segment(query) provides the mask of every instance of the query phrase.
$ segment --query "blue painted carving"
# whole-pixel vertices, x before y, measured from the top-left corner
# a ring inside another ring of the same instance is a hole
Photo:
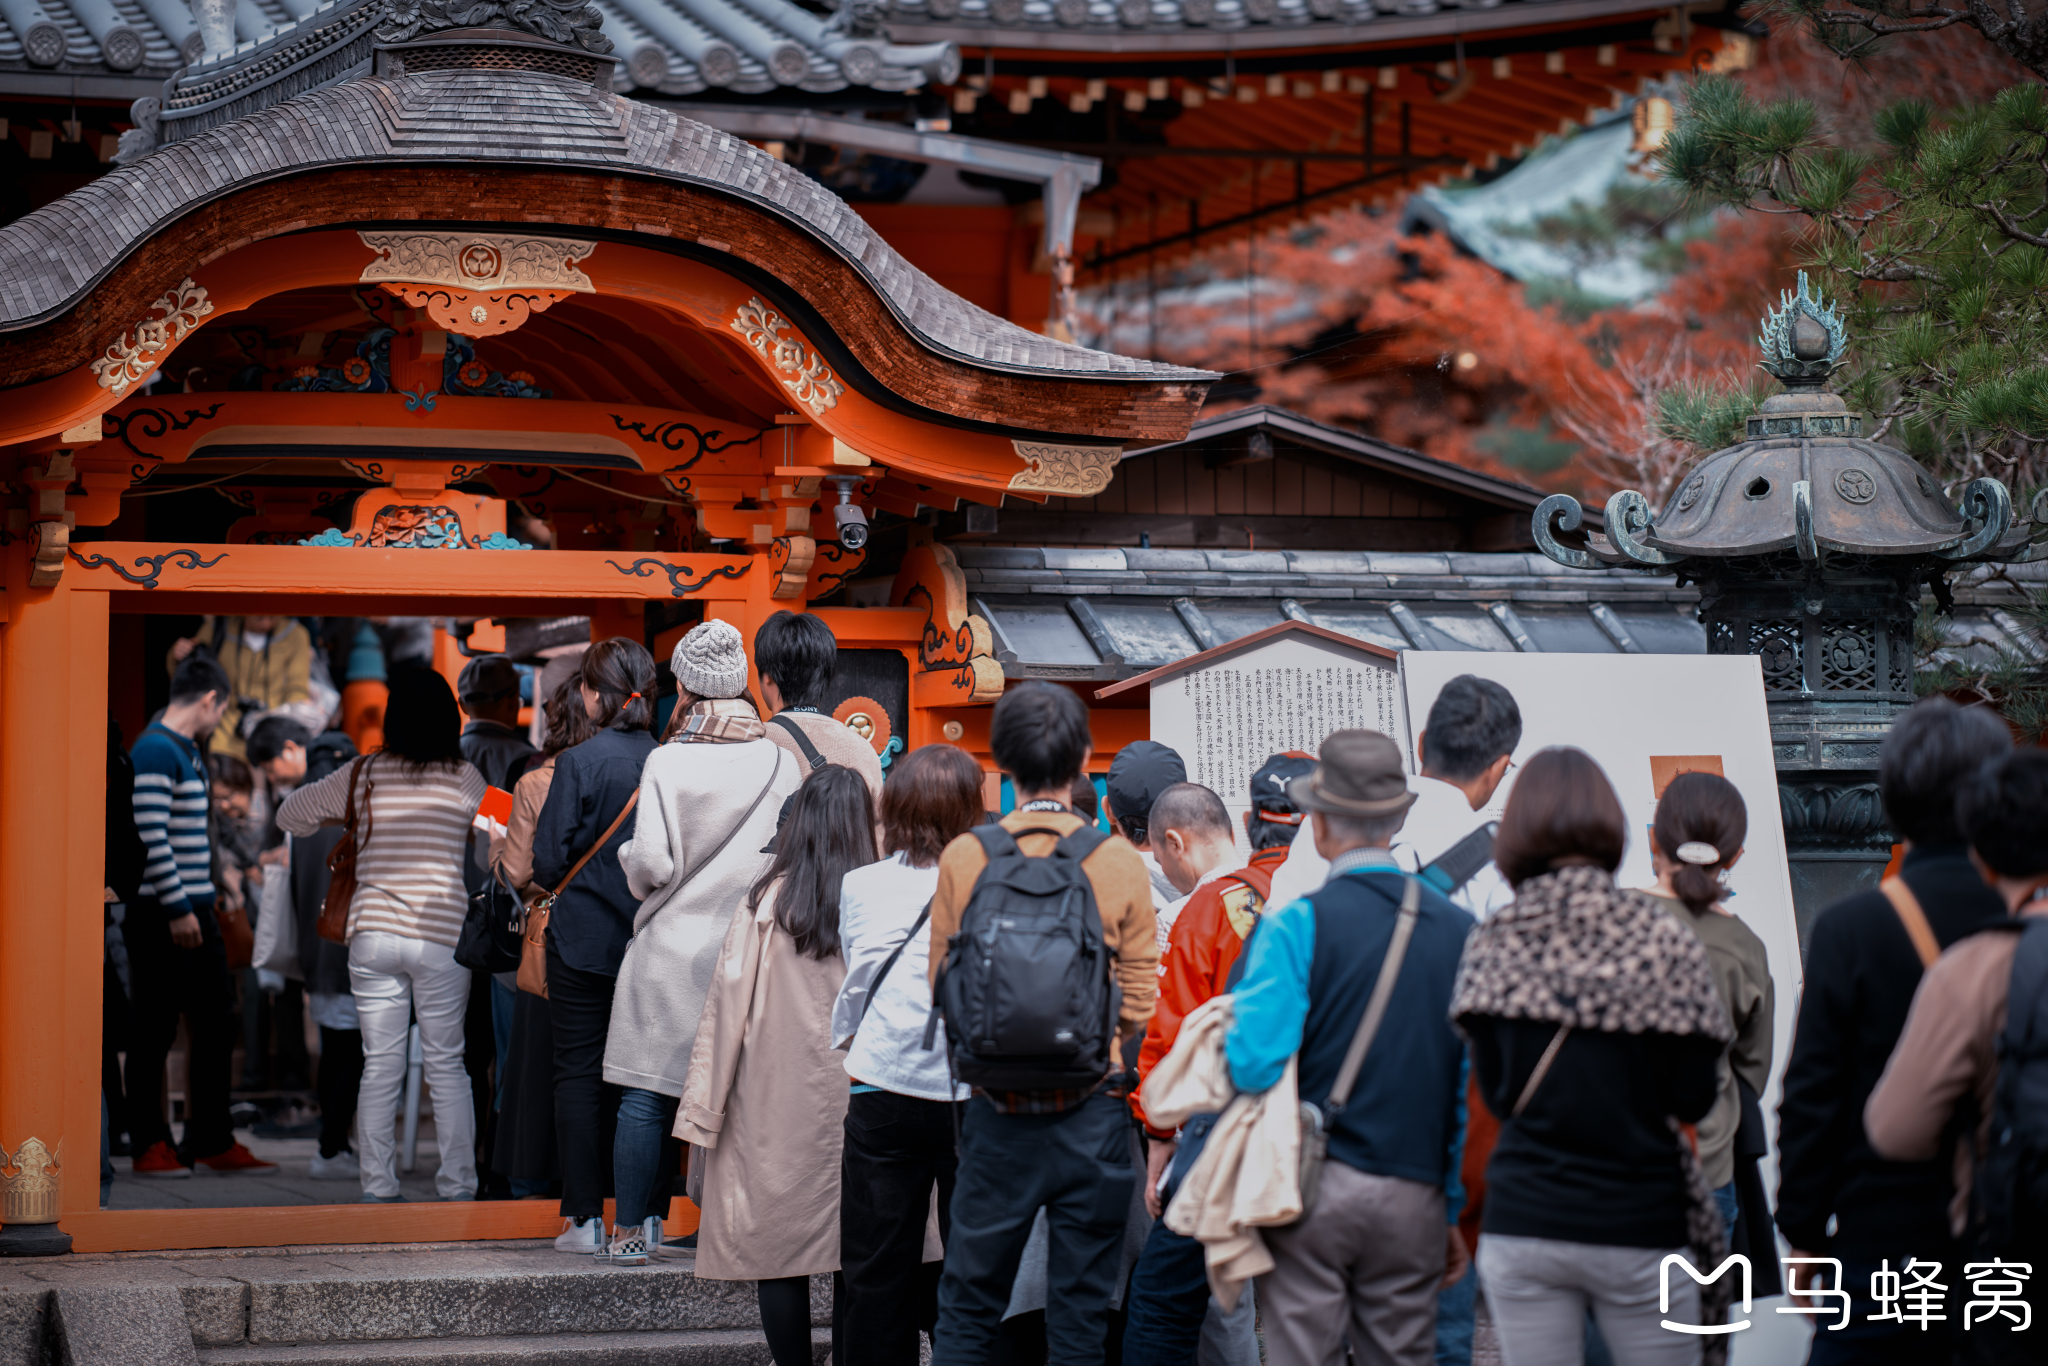
[[[477,358],[475,341],[457,334],[447,334],[440,389],[420,392],[396,389],[391,380],[390,350],[397,331],[387,325],[371,329],[357,345],[353,356],[338,367],[307,366],[275,386],[278,392],[399,392],[406,396],[409,411],[433,411],[436,395],[526,398],[551,398],[551,391],[537,387],[533,376],[522,371],[499,372]]]

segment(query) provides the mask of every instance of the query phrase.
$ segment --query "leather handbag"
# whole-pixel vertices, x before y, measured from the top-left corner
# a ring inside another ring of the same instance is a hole
[[[487,885],[472,894],[455,950],[455,960],[460,965],[493,974],[516,971],[523,960],[523,911],[519,897],[506,885],[495,867],[489,871]]]
[[[640,790],[636,787],[619,813],[591,847],[580,857],[554,889],[536,900],[526,911],[516,982],[518,989],[544,998],[548,996],[545,953],[546,935],[553,904],[587,864],[618,830],[637,805]]]
[[[327,858],[330,880],[322,911],[316,924],[317,937],[336,943],[346,943],[349,911],[358,882],[356,868],[360,853],[370,837],[372,824],[370,802],[376,784],[368,775],[369,757],[365,756],[354,761],[351,766],[343,822],[343,835]],[[362,816],[360,833],[357,827],[358,808],[356,791],[358,778],[363,778]]]
[[[1322,1108],[1306,1100],[1299,1105],[1301,1130],[1298,1184],[1302,1209],[1298,1219],[1307,1219],[1314,1206],[1327,1153],[1329,1132],[1345,1107],[1358,1073],[1384,1017],[1419,913],[1419,881],[1407,876],[1395,928],[1368,1002],[1330,1093]]]
[[[232,971],[240,971],[251,967],[254,945],[254,932],[240,904],[232,905],[223,897],[216,900],[213,914],[221,936],[227,967]]]

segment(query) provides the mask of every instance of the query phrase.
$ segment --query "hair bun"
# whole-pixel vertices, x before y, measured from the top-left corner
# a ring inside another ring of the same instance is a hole
[[[1721,861],[1721,855],[1714,845],[1701,841],[1689,841],[1680,845],[1675,852],[1676,859],[1684,863],[1705,867],[1717,864]]]

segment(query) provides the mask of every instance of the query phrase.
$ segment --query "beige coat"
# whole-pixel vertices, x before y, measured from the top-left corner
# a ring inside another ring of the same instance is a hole
[[[1169,1230],[1202,1242],[1210,1291],[1227,1312],[1235,1308],[1246,1283],[1273,1270],[1274,1261],[1258,1229],[1292,1223],[1302,1214],[1299,1191],[1300,1141],[1295,1059],[1289,1060],[1278,1082],[1266,1092],[1238,1094],[1224,1105],[1199,1157],[1185,1176],[1163,1219]],[[1223,1045],[1231,1021],[1232,997],[1211,998],[1185,1018],[1173,1049],[1151,1072],[1141,1094],[1146,1113],[1155,1123],[1177,1125],[1196,1114],[1212,1110],[1231,1090]]]
[[[546,890],[533,888],[533,839],[539,813],[545,803],[552,781],[557,755],[547,755],[527,771],[514,787],[513,804],[505,835],[492,837],[489,861],[509,887],[524,900],[533,900]]]
[[[820,961],[801,956],[773,919],[774,888],[755,912],[734,915],[698,1028],[674,1134],[707,1151],[696,1275],[714,1280],[761,1280],[838,1271],[840,1168],[849,1085],[841,1054],[832,1047],[831,1014],[846,971],[839,955]]]

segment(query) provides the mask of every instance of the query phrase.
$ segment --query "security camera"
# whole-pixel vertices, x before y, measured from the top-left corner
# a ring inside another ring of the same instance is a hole
[[[864,509],[850,502],[842,502],[832,509],[840,543],[848,550],[860,550],[869,540],[869,525]]]
[[[839,476],[831,480],[838,490],[838,503],[831,509],[840,542],[848,551],[859,551],[869,540],[869,525],[865,511],[851,500],[859,481],[855,478]]]

